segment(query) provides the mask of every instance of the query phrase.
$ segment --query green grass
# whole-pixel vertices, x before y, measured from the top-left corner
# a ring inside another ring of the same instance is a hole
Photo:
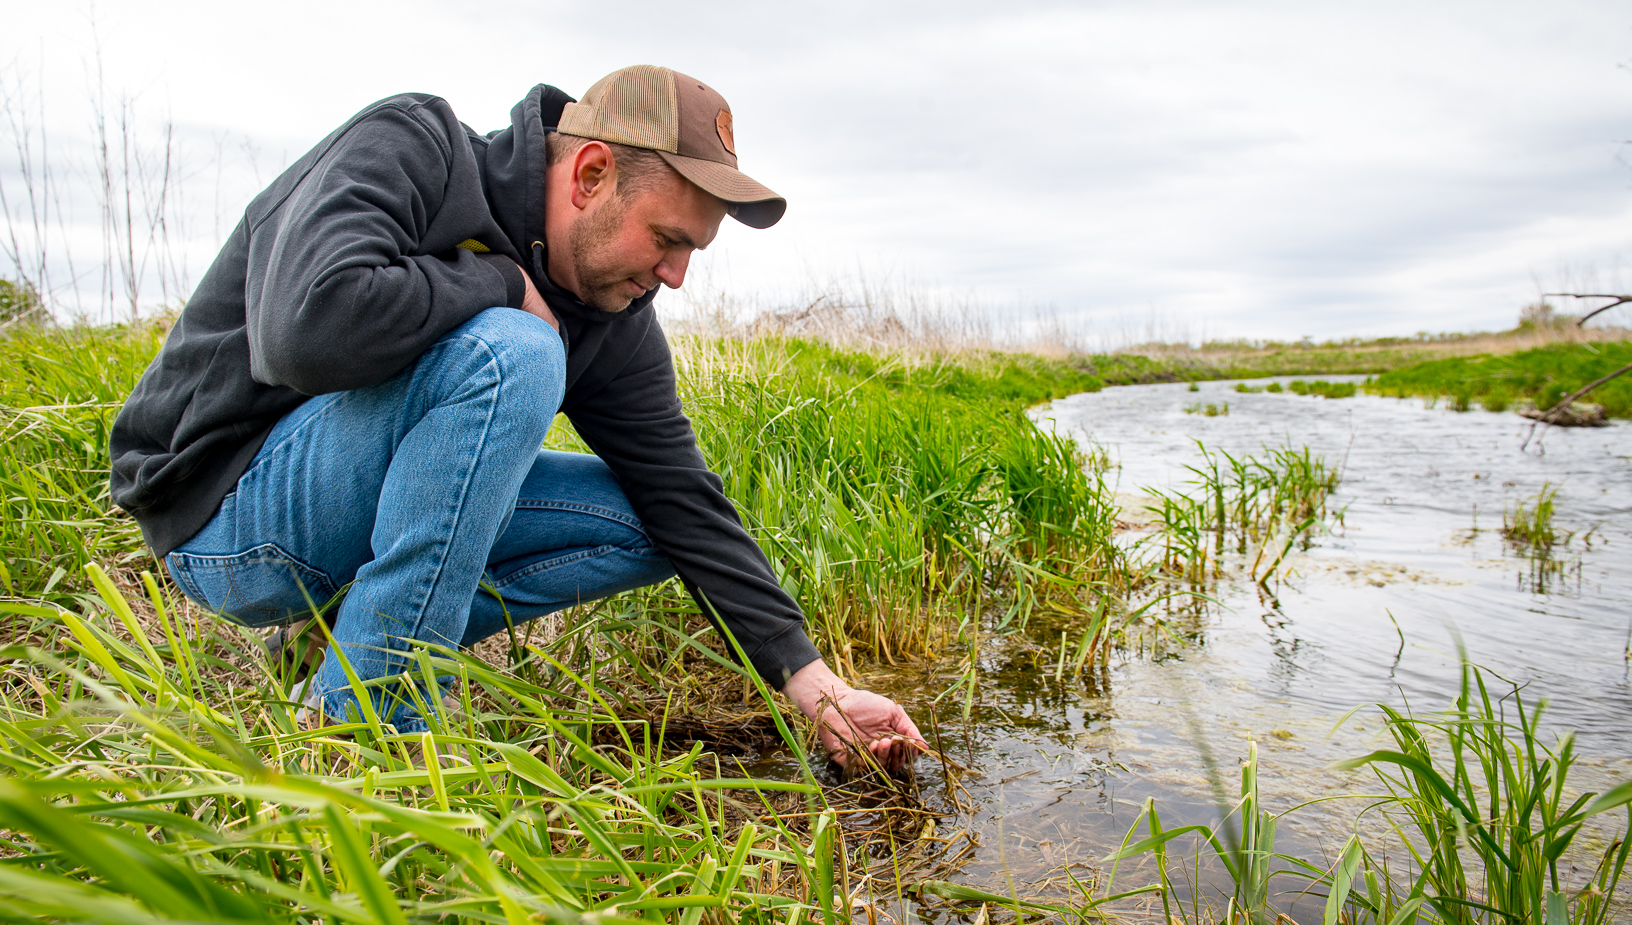
[[[302,728],[284,680],[269,673],[256,635],[212,619],[188,621],[148,576],[148,599],[127,598],[93,565],[97,593],[75,610],[2,602],[17,640],[0,655],[0,921],[293,923],[310,922],[700,922],[834,922],[835,821],[812,782],[756,781],[728,771],[699,744],[679,749],[665,742],[665,724],[624,720],[597,674],[639,670],[622,641],[629,615],[594,616],[502,668],[447,649],[421,649],[411,677],[397,681],[411,694],[447,678],[459,709],[429,714],[430,732],[403,737],[370,714],[360,722],[312,730]]]
[[[969,616],[994,607],[1023,624],[1038,606],[1083,612],[1100,593],[1124,586],[1128,575],[1111,535],[1115,511],[1106,488],[1070,439],[1040,432],[1024,415],[1025,406],[1098,383],[1097,379],[1060,368],[1061,379],[1049,379],[1040,359],[1003,354],[924,362],[841,352],[808,341],[758,340],[682,342],[681,389],[704,451],[756,539],[766,548],[784,584],[811,614],[819,645],[847,660],[864,652],[887,661],[935,655],[957,643]]]
[[[1341,473],[1306,448],[1264,448],[1261,458],[1245,454],[1239,458],[1222,451],[1213,451],[1198,442],[1203,458],[1201,465],[1188,467],[1195,477],[1188,482],[1195,488],[1179,491],[1145,490],[1153,503],[1147,506],[1159,530],[1141,542],[1150,560],[1144,564],[1153,572],[1196,585],[1222,575],[1227,554],[1237,555],[1254,581],[1269,581],[1296,543],[1311,543],[1311,530],[1329,517],[1327,499],[1340,482]],[[1341,510],[1332,519],[1341,521]]]
[[[1332,399],[1352,398],[1357,392],[1356,384],[1349,382],[1330,382],[1322,380],[1307,382],[1300,380],[1292,380],[1284,388],[1277,382],[1262,386],[1250,386],[1244,382],[1237,382],[1233,390],[1241,394],[1277,393],[1288,391],[1301,396],[1312,395]]]
[[[34,325],[47,321],[49,316],[38,293],[33,287],[0,278],[0,329],[11,326],[26,325]]]
[[[0,334],[0,460],[0,581],[8,594],[70,602],[72,593],[84,589],[84,567],[95,560],[122,567],[148,561],[136,524],[112,508],[108,487],[108,435],[115,415],[162,341],[164,330],[154,324],[131,327],[57,329],[20,325]]]
[[[1332,399],[1339,399],[1353,397],[1357,391],[1356,383],[1349,382],[1331,382],[1320,380],[1309,382],[1298,380],[1293,380],[1286,385],[1288,391],[1301,396],[1316,396]]]
[[[374,718],[314,731],[300,727],[287,679],[270,673],[251,634],[185,605],[160,581],[133,525],[106,497],[107,431],[118,406],[162,340],[162,326],[62,330],[15,326],[1,334],[0,555],[6,645],[0,659],[0,921],[213,922],[674,922],[680,925],[836,925],[849,911],[834,904],[852,863],[866,867],[872,847],[849,843],[806,767],[795,781],[755,781],[707,748],[720,739],[704,712],[741,698],[757,719],[756,748],[779,740],[798,756],[811,746],[803,723],[784,720],[756,677],[732,667],[723,642],[673,583],[577,610],[554,638],[524,635],[483,659],[448,650],[423,649],[410,676],[385,682],[409,698],[446,684],[460,704],[424,736],[401,737]],[[850,673],[868,662],[963,656],[965,712],[980,682],[981,634],[1035,627],[1060,636],[1055,678],[1105,656],[1118,629],[1160,600],[1165,583],[1202,584],[1233,554],[1264,581],[1323,518],[1338,473],[1300,447],[1237,458],[1205,449],[1192,490],[1157,496],[1159,532],[1130,551],[1113,540],[1116,510],[1102,476],[1106,463],[1031,425],[1025,407],[1106,383],[1187,378],[1200,371],[1137,357],[1054,359],[996,352],[933,356],[846,351],[798,340],[679,339],[680,388],[708,458],[831,658]],[[1274,826],[1258,804],[1255,776],[1240,832],[1215,839],[1240,875],[1237,909],[1266,908]],[[1355,854],[1373,899],[1338,903],[1356,914],[1400,900],[1380,863]],[[1081,907],[1046,906],[1007,896],[1000,905],[1026,916],[1092,916],[1109,897],[1083,886]],[[990,895],[934,880],[923,889],[949,899],[995,902]],[[552,432],[552,446],[582,448],[565,425]]]
[[[1389,822],[1404,853],[1410,856],[1419,875],[1389,906],[1420,897],[1437,921],[1459,925],[1517,922],[1578,925],[1611,921],[1611,900],[1628,859],[1626,829],[1595,852],[1595,862],[1584,875],[1573,874],[1563,858],[1592,817],[1621,809],[1632,820],[1632,781],[1602,793],[1571,794],[1567,778],[1576,759],[1573,736],[1567,733],[1549,745],[1540,730],[1541,706],[1527,706],[1519,687],[1493,698],[1483,672],[1464,663],[1461,690],[1454,704],[1442,716],[1422,718],[1384,706],[1380,708],[1393,745],[1347,762],[1350,767],[1372,766],[1389,796],[1376,808]],[[1384,910],[1376,899],[1353,895],[1351,906],[1374,917]],[[1368,852],[1363,867],[1378,867]]]
[[[1504,411],[1524,399],[1543,409],[1551,408],[1565,396],[1632,361],[1632,341],[1585,344],[1558,344],[1504,356],[1490,355],[1437,360],[1378,375],[1365,389],[1376,394],[1446,400],[1455,410],[1467,410],[1476,403],[1488,411]],[[1610,417],[1632,417],[1632,380],[1624,376],[1593,391],[1583,401],[1601,404]]]

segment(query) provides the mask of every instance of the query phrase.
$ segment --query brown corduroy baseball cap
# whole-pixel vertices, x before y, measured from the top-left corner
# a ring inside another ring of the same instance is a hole
[[[766,228],[775,224],[785,213],[787,200],[738,170],[731,111],[723,97],[700,81],[661,66],[636,65],[613,72],[592,85],[579,102],[566,104],[557,131],[571,135],[653,150],[687,180],[727,203],[730,214],[753,228]]]

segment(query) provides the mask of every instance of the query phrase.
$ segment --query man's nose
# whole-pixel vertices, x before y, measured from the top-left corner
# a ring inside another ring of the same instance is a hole
[[[689,265],[690,250],[676,254],[666,255],[654,270],[659,279],[670,288],[677,289],[681,287]]]

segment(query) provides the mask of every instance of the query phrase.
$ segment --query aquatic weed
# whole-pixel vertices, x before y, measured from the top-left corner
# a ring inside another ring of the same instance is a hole
[[[1104,860],[1113,865],[1107,890],[1114,889],[1118,864],[1148,855],[1153,860],[1155,883],[1166,921],[1270,923],[1282,920],[1277,907],[1291,897],[1325,896],[1324,925],[1425,921],[1447,925],[1495,925],[1501,923],[1596,925],[1612,920],[1614,896],[1632,852],[1632,780],[1603,792],[1572,795],[1568,776],[1576,760],[1573,735],[1565,733],[1551,746],[1542,739],[1541,708],[1527,709],[1519,685],[1500,698],[1492,695],[1484,672],[1463,657],[1460,693],[1448,711],[1427,717],[1379,704],[1392,745],[1341,763],[1340,768],[1372,767],[1386,792],[1379,797],[1355,795],[1325,799],[1365,799],[1386,820],[1384,845],[1351,835],[1334,859],[1318,863],[1274,850],[1277,824],[1307,803],[1275,815],[1262,808],[1256,745],[1251,743],[1242,769],[1239,801],[1220,808],[1220,823],[1165,829],[1155,802],[1149,799],[1120,848]],[[1199,871],[1204,850],[1222,865],[1233,887],[1220,908],[1193,888],[1181,889],[1169,857],[1170,843],[1186,835],[1196,838],[1195,868]],[[1601,845],[1585,849],[1591,866],[1582,874],[1562,863],[1592,819],[1612,813],[1628,817]],[[1404,872],[1389,862],[1395,852],[1412,860]],[[1275,878],[1293,878],[1297,889],[1274,890]]]
[[[1438,717],[1422,718],[1382,705],[1385,726],[1395,745],[1343,763],[1344,767],[1372,766],[1390,796],[1376,805],[1421,873],[1408,892],[1423,896],[1441,921],[1466,925],[1501,922],[1598,923],[1610,920],[1612,898],[1628,860],[1627,828],[1608,841],[1585,878],[1570,880],[1560,862],[1591,818],[1623,808],[1632,823],[1632,782],[1625,782],[1605,792],[1571,796],[1568,778],[1576,759],[1573,734],[1565,733],[1552,746],[1544,743],[1540,722],[1545,703],[1528,710],[1518,684],[1502,697],[1492,697],[1484,672],[1464,659],[1459,694],[1450,709]],[[1375,901],[1351,894],[1352,904],[1376,915]]]

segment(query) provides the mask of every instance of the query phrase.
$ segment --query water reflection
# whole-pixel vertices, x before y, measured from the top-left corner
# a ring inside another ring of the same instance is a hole
[[[1342,526],[1290,560],[1290,574],[1276,587],[1227,579],[1215,592],[1223,608],[1175,608],[1168,624],[1091,670],[1056,680],[1055,651],[1018,637],[982,653],[984,671],[969,723],[944,703],[934,715],[948,753],[969,767],[970,818],[978,842],[958,878],[996,892],[1069,895],[1062,868],[1086,872],[1119,843],[1146,797],[1157,799],[1167,825],[1214,822],[1220,778],[1232,789],[1250,737],[1259,742],[1265,802],[1275,811],[1315,798],[1374,790],[1369,774],[1331,770],[1332,762],[1371,750],[1381,729],[1370,716],[1333,726],[1352,706],[1378,700],[1428,711],[1445,707],[1456,689],[1458,661],[1451,630],[1458,628],[1473,659],[1548,700],[1551,725],[1579,730],[1584,761],[1577,784],[1590,789],[1632,773],[1632,685],[1626,655],[1632,636],[1632,571],[1625,553],[1632,535],[1632,426],[1549,433],[1544,454],[1519,452],[1528,424],[1516,415],[1429,408],[1419,401],[1364,397],[1330,400],[1284,394],[1236,394],[1229,383],[1206,383],[1198,396],[1181,384],[1128,387],[1063,399],[1037,414],[1041,426],[1055,428],[1116,462],[1117,491],[1125,498],[1146,487],[1180,488],[1199,457],[1194,441],[1235,454],[1258,453],[1263,445],[1307,446],[1344,467],[1344,480],[1332,501],[1347,510]],[[1502,513],[1548,484],[1559,486],[1557,522],[1579,538],[1545,556],[1523,554],[1501,540]],[[1299,812],[1284,828],[1281,848],[1315,858],[1336,849],[1359,806],[1338,802]],[[918,716],[929,716],[931,699],[956,679],[944,670],[927,668],[918,676],[884,673],[868,682],[901,694]],[[1183,408],[1198,401],[1230,401],[1229,416],[1186,415]]]

